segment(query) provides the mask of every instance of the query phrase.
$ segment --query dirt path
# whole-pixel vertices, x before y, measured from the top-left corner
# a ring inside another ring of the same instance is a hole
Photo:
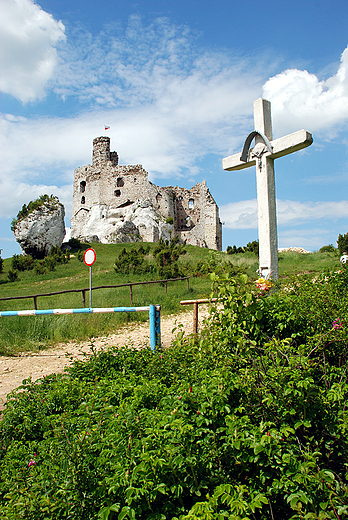
[[[142,324],[136,324],[121,328],[113,334],[103,337],[95,338],[91,341],[61,343],[51,349],[36,353],[26,352],[16,357],[0,357],[0,410],[4,408],[7,394],[12,390],[20,386],[23,380],[31,377],[33,381],[53,373],[59,373],[75,359],[81,359],[91,354],[91,345],[96,351],[117,345],[132,345],[139,347],[150,344],[149,324],[147,322]],[[161,337],[163,346],[169,346],[179,330],[172,333],[173,328],[181,323],[186,334],[192,333],[193,317],[192,312],[161,317]],[[200,325],[208,313],[206,306],[200,306],[199,313],[199,319]]]

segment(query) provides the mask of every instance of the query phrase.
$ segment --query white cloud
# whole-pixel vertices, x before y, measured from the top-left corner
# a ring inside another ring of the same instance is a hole
[[[263,86],[263,96],[271,101],[275,132],[280,135],[303,128],[309,131],[334,131],[335,126],[346,122],[348,117],[348,46],[342,54],[339,69],[335,75],[326,80],[320,81],[317,76],[305,70],[291,69],[286,70],[269,79]]]
[[[60,22],[55,21],[51,15],[41,9],[39,5],[30,0],[0,0],[1,11],[0,22],[0,91],[11,95],[23,102],[33,101],[43,96],[47,82],[52,76],[57,61],[56,46],[59,41],[64,39],[64,25]]]
[[[322,246],[327,245],[331,242],[336,248],[336,241],[332,237],[332,231],[324,228],[302,228],[298,229],[280,230],[278,238],[279,248],[296,247],[302,247],[307,250],[312,251],[319,250]]]
[[[327,220],[336,221],[341,218],[348,218],[348,201],[309,202],[305,203],[297,201],[281,200],[277,199],[277,221],[279,226],[296,225],[301,223],[310,222],[321,220]],[[232,229],[252,229],[257,228],[257,199],[237,202],[228,204],[220,207],[221,220],[225,222],[225,227]]]
[[[12,218],[16,216],[23,204],[35,199],[43,194],[53,194],[59,197],[60,202],[64,203],[67,218],[70,218],[72,207],[72,186],[70,185],[61,186],[40,184],[30,184],[22,182],[17,183],[15,179],[6,179],[1,181],[0,182],[0,218]],[[10,192],[11,197],[8,196]]]

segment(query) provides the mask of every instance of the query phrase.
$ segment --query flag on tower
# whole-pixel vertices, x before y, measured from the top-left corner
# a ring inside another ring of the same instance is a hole
[[[105,130],[109,130],[110,128],[110,126],[105,126]]]

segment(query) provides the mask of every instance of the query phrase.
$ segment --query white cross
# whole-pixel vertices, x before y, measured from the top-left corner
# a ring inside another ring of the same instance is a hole
[[[265,278],[270,276],[274,279],[278,279],[278,248],[275,189],[274,159],[294,152],[311,145],[313,141],[312,135],[304,129],[275,140],[272,135],[271,102],[259,97],[254,103],[254,120],[255,130],[246,138],[242,154],[238,153],[223,159],[223,169],[230,171],[244,169],[256,165],[259,246],[259,274]],[[250,144],[255,138],[255,147],[249,150]]]

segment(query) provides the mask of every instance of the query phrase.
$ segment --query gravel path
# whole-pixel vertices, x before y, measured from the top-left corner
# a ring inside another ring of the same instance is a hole
[[[149,326],[147,322],[142,324],[129,325],[120,329],[114,333],[107,336],[94,338],[90,341],[61,343],[50,349],[39,352],[24,352],[15,357],[0,357],[0,410],[4,408],[7,394],[12,390],[20,386],[23,380],[31,377],[33,381],[50,374],[63,372],[65,367],[72,363],[73,359],[81,359],[92,354],[91,349],[99,350],[118,345],[121,346],[128,345],[137,347],[148,346],[150,342]],[[181,323],[186,334],[191,334],[193,323],[193,313],[189,312],[161,317],[161,329],[162,345],[165,347],[170,345],[178,331],[172,332],[172,330]],[[204,318],[209,314],[206,306],[199,306],[199,322],[202,323]]]

